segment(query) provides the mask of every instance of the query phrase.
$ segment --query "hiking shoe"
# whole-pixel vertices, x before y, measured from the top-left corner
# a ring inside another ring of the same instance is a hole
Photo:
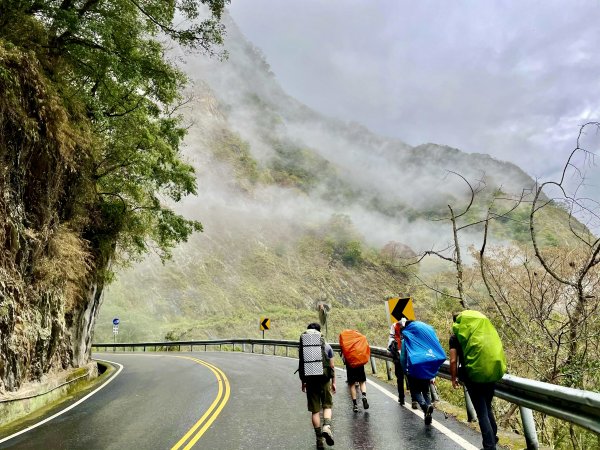
[[[317,438],[316,442],[316,446],[317,450],[324,450],[325,446],[323,438]]]
[[[363,397],[362,400],[364,410],[369,409],[369,404],[366,397]]]
[[[432,414],[434,409],[433,405],[429,405],[426,410],[424,420],[426,425],[428,425],[432,423]]]
[[[405,399],[401,397],[398,397],[398,403],[402,406],[404,406],[405,402]]]
[[[354,404],[353,407],[353,412],[356,412],[354,413],[358,412],[358,408],[357,404]]]
[[[417,401],[412,401],[411,407],[415,410],[419,408],[419,405]]]
[[[324,425],[322,430],[322,434],[326,442],[329,446],[333,446],[334,445],[334,441],[330,425]]]

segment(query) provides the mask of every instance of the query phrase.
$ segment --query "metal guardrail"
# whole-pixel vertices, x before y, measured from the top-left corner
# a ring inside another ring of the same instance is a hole
[[[539,448],[532,412],[534,410],[572,423],[594,432],[600,434],[600,393],[575,389],[519,377],[507,374],[496,384],[495,395],[502,399],[519,406],[528,450]],[[209,347],[218,346],[221,350],[223,345],[232,345],[235,352],[235,346],[239,345],[242,351],[246,352],[246,346],[250,345],[250,351],[254,353],[254,346],[262,346],[264,352],[264,346],[272,346],[274,355],[278,346],[286,349],[285,355],[289,357],[289,348],[298,348],[299,341],[262,339],[235,338],[211,340],[131,343],[103,343],[93,344],[91,348],[102,349],[132,349],[141,348],[145,351],[150,348],[158,349],[176,347],[181,350],[189,345],[191,352],[196,347],[204,347],[205,352]],[[375,359],[385,360],[388,379],[391,379],[391,364],[392,358],[386,349],[378,347],[371,347],[371,363],[372,373],[376,373]],[[449,362],[447,360],[440,369],[438,376],[450,380]],[[339,344],[331,343],[333,350],[337,352],[341,350]],[[474,411],[469,411],[469,416],[474,418]],[[466,394],[467,406],[471,402]]]

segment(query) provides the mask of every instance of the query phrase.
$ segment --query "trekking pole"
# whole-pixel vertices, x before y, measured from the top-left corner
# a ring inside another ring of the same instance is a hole
[[[467,389],[463,384],[463,389],[465,400],[465,404],[467,412],[467,418],[468,422],[477,422],[477,419],[476,412]]]
[[[430,382],[430,391],[431,397],[434,402],[438,402],[440,400],[438,392],[436,386],[434,382]]]

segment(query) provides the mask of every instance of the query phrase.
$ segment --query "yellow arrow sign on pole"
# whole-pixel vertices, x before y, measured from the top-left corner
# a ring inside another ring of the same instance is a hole
[[[417,320],[414,313],[412,297],[402,298],[394,297],[396,298],[390,298],[386,300],[388,317],[390,324],[399,321],[402,317],[406,317],[409,320]]]
[[[260,330],[262,331],[271,329],[270,328],[270,319],[265,317],[261,317],[260,320]]]

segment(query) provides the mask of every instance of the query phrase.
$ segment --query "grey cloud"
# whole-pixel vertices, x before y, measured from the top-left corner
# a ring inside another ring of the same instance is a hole
[[[511,161],[523,167],[533,176],[550,176],[560,168],[573,144],[580,124],[597,117],[600,92],[597,77],[600,61],[597,57],[600,43],[600,6],[595,2],[493,2],[327,1],[291,1],[263,0],[251,2],[234,2],[231,7],[232,16],[249,39],[264,50],[276,76],[287,92],[317,110],[344,120],[357,121],[382,134],[399,138],[413,145],[430,142],[448,145],[470,152],[488,153],[499,159]]]

